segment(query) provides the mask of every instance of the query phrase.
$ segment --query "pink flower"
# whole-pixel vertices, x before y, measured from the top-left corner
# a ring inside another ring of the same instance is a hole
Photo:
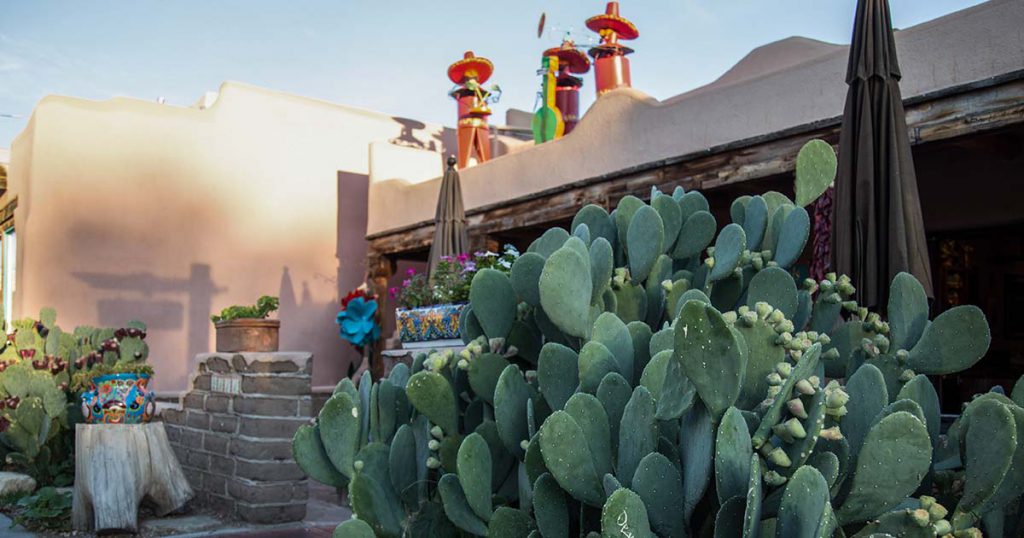
[[[406,275],[412,277],[410,276],[414,276],[416,273],[416,269],[412,268],[410,268],[406,270]]]
[[[389,297],[393,299],[397,297],[398,295],[398,288],[396,287],[391,287],[389,290]]]
[[[464,263],[468,261],[470,256],[466,253],[460,253],[456,258],[459,263]]]
[[[412,282],[411,280],[407,279],[402,282],[402,287],[405,288],[411,286]]]

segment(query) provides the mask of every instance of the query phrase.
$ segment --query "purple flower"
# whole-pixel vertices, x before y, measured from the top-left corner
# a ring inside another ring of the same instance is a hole
[[[403,280],[402,285],[403,288],[406,288],[412,285],[412,281],[409,279],[405,279],[407,280]]]
[[[461,253],[457,255],[456,260],[460,263],[464,263],[468,261],[470,256],[466,253]]]
[[[472,261],[467,261],[464,266],[461,274],[465,274],[476,270],[476,263]]]
[[[406,270],[406,275],[412,277],[410,276],[414,276],[416,273],[416,269],[412,268],[410,268]]]

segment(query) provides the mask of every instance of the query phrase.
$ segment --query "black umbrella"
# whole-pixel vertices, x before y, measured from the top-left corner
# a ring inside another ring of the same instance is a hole
[[[466,251],[468,244],[465,214],[459,175],[455,167],[457,160],[451,156],[447,159],[447,167],[442,179],[435,219],[435,228],[429,256],[429,272],[431,276],[442,256],[455,256]]]
[[[839,144],[839,167],[835,191],[832,248],[836,271],[851,275],[862,305],[872,308],[883,308],[887,305],[889,284],[896,274],[903,271],[913,274],[923,285],[929,296],[933,296],[930,265],[916,179],[899,84],[901,77],[887,0],[859,0],[849,58],[847,81],[849,86]]]

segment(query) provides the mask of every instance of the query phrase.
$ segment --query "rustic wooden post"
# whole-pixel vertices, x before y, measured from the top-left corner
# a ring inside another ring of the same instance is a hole
[[[137,531],[138,506],[144,497],[150,500],[159,516],[178,510],[194,495],[170,445],[162,421],[148,424],[80,424],[76,426],[75,476],[72,523],[75,530],[86,531]]]

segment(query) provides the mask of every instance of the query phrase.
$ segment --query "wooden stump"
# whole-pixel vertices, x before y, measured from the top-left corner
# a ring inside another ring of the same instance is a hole
[[[120,531],[137,532],[138,505],[145,498],[151,501],[157,514],[161,516],[179,509],[194,495],[171,448],[162,421],[148,424],[79,424],[76,428],[76,453],[72,524],[75,530],[88,531]]]

